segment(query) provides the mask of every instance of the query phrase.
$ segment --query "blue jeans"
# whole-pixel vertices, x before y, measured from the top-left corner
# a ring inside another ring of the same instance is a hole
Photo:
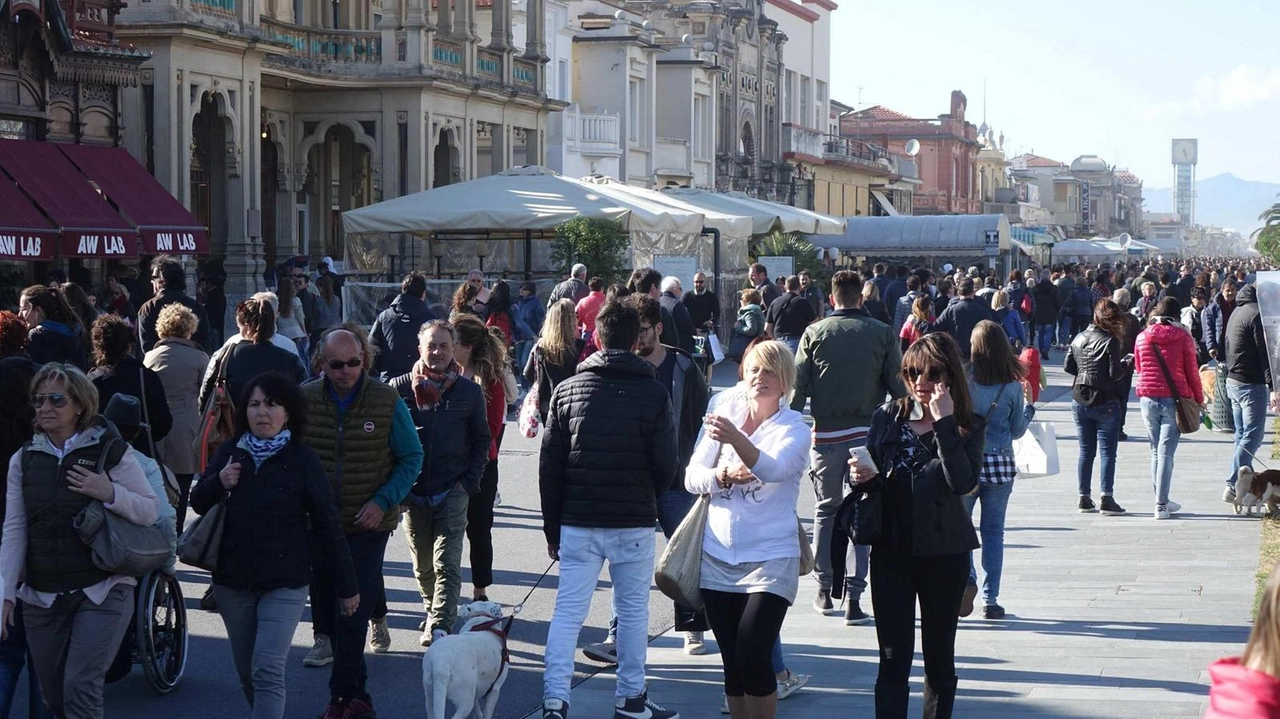
[[[1077,430],[1080,449],[1077,471],[1080,496],[1089,496],[1091,492],[1091,481],[1094,461],[1100,450],[1102,462],[1100,483],[1102,496],[1111,496],[1113,493],[1121,412],[1119,400],[1111,400],[1096,406],[1086,407],[1072,400],[1073,415]]]
[[[771,655],[771,661],[773,670],[775,674],[781,674],[787,670],[783,656],[781,640],[780,642],[780,635],[778,639],[774,644]]]
[[[1036,330],[1038,349],[1041,355],[1042,362],[1047,362],[1050,356],[1050,352],[1053,343],[1055,326],[1052,324],[1036,324]]]
[[[307,596],[307,587],[285,588],[266,591],[247,591],[214,584],[214,590],[219,612],[223,619],[242,691],[251,706],[251,719],[283,719],[286,701],[286,662],[294,633],[301,617]]]
[[[675,485],[658,498],[658,522],[665,537],[669,539],[693,506],[697,497],[683,489],[683,477],[678,475]],[[708,627],[704,612],[693,609],[674,603],[675,631],[706,631]],[[617,608],[615,602],[607,634],[616,641],[618,624],[617,617]]]
[[[798,347],[801,339],[800,335],[779,334],[775,336],[775,339],[781,342],[789,348],[794,356],[798,351]]]
[[[1254,456],[1264,439],[1268,399],[1268,393],[1266,384],[1250,384],[1238,383],[1228,379],[1227,384],[1227,394],[1235,427],[1235,448],[1232,460],[1231,472],[1227,479],[1227,486],[1234,487],[1239,468],[1245,466],[1252,468]]]
[[[516,343],[515,347],[516,357],[515,375],[520,387],[526,390],[530,389],[532,383],[527,380],[524,375],[524,369],[527,364],[530,355],[535,342],[534,340],[525,340]]]
[[[985,576],[982,585],[984,605],[989,606],[997,604],[1003,565],[1005,524],[1007,508],[1013,485],[1013,481],[1002,483],[979,482],[979,494],[963,497],[966,507],[971,517],[975,506],[980,501],[982,505],[980,522],[981,546],[981,562]],[[978,579],[970,551],[969,585],[976,585]]]
[[[1172,397],[1155,398],[1141,397],[1140,402],[1143,418],[1148,432],[1151,451],[1151,474],[1157,505],[1163,506],[1168,504],[1175,455],[1181,434],[1177,425],[1176,402]]]
[[[1066,346],[1070,344],[1072,339],[1072,326],[1073,320],[1071,316],[1065,315],[1061,315],[1058,321],[1058,344],[1062,346]]]
[[[10,717],[12,704],[18,682],[25,664],[27,665],[28,683],[28,715],[30,719],[53,719],[53,715],[45,705],[33,666],[28,661],[29,655],[22,611],[22,602],[16,602],[13,611],[13,626],[9,628],[7,637],[0,641],[0,717]]]

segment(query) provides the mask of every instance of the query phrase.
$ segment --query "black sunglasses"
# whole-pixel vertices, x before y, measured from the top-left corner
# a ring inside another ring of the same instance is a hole
[[[916,381],[923,375],[928,382],[933,383],[939,382],[943,376],[943,371],[935,367],[936,368],[929,368],[927,372],[919,369],[913,368],[907,370],[907,375],[912,381]]]
[[[329,369],[336,370],[342,369],[343,367],[354,368],[362,366],[363,360],[359,358],[354,358],[346,361],[338,360],[330,360],[327,364]]]
[[[39,394],[33,395],[31,403],[33,408],[38,409],[42,407],[46,400],[56,409],[64,408],[70,399],[65,395],[60,393],[51,393],[49,394]]]

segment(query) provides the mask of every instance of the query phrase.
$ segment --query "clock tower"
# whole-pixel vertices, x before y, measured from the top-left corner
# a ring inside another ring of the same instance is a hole
[[[1198,140],[1185,138],[1172,140],[1171,149],[1172,163],[1175,169],[1174,205],[1181,218],[1182,224],[1188,228],[1194,226],[1195,200],[1195,169],[1198,159]]]

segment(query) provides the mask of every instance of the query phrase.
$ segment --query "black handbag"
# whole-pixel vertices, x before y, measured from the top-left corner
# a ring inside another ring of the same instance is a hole
[[[845,498],[836,514],[837,525],[844,528],[854,544],[863,545],[873,545],[880,542],[883,532],[883,523],[884,511],[882,491],[864,491],[856,487]]]

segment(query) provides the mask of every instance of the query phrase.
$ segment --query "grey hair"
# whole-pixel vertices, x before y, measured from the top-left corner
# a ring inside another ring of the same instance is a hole
[[[676,276],[668,276],[663,278],[660,289],[663,293],[673,291],[678,288],[682,288],[680,281]]]
[[[1129,290],[1125,288],[1119,288],[1114,291],[1111,298],[1113,302],[1119,306],[1123,310],[1128,310],[1131,303],[1131,296]]]
[[[572,265],[571,272],[571,276],[578,278],[585,278],[587,272],[587,268],[584,264],[579,263]]]

